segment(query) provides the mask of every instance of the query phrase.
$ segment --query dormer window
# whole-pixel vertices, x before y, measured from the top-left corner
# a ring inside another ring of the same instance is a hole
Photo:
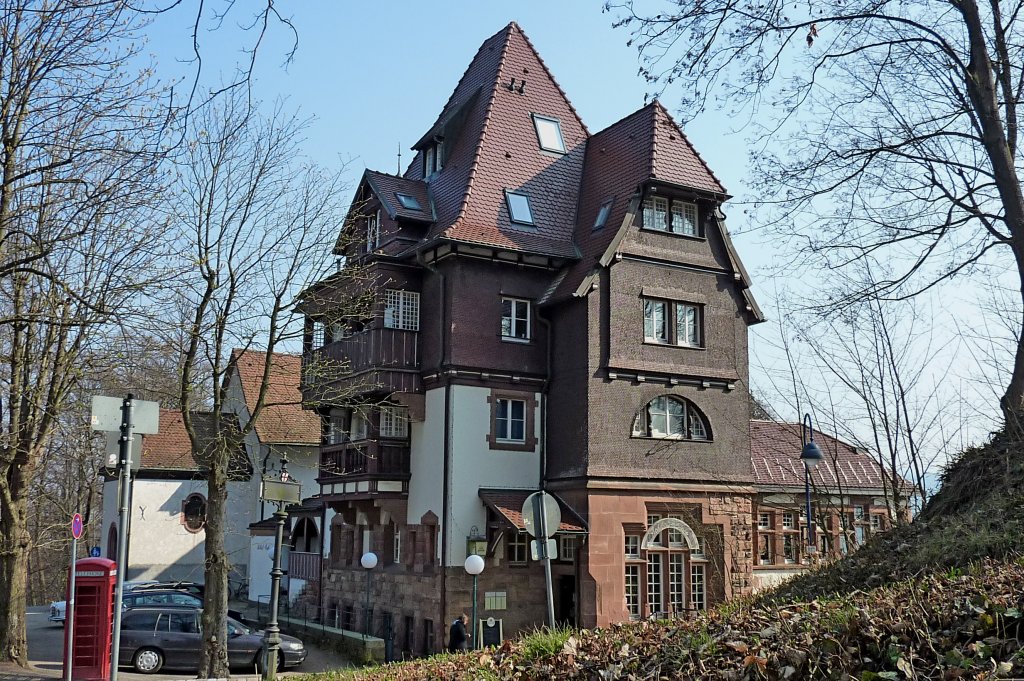
[[[435,173],[442,170],[444,162],[444,150],[442,141],[437,140],[433,143],[424,149],[424,178],[428,178]]]
[[[396,197],[403,208],[410,210],[414,210],[418,211],[423,209],[416,197],[402,193],[396,193]]]
[[[536,114],[532,114],[533,120],[540,147],[542,150],[565,154],[566,150],[560,127],[560,123],[558,119],[543,116]]]
[[[529,196],[523,193],[515,192],[506,190],[506,199],[511,219],[515,223],[530,225],[534,224]]]
[[[669,199],[664,197],[648,197],[643,204],[643,227],[646,229],[690,236],[700,236],[698,221],[698,209],[695,203]]]

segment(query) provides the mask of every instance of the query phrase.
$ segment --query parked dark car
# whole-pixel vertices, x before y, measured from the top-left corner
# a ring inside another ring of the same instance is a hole
[[[202,643],[200,609],[175,606],[159,607],[137,607],[125,612],[122,619],[119,660],[119,666],[130,666],[140,673],[156,673],[163,667],[194,670],[198,668]],[[233,669],[260,667],[262,652],[262,632],[254,632],[235,620],[228,618],[228,662]],[[282,641],[278,670],[300,665],[308,654],[301,640],[281,634]]]
[[[203,599],[199,596],[187,592],[174,589],[163,589],[145,588],[123,593],[123,603],[125,608],[133,608],[141,606],[157,606],[168,605],[193,607],[201,609],[204,605]],[[243,623],[247,622],[243,613],[230,609],[227,612],[228,616]]]
[[[205,585],[189,581],[178,581],[170,581],[141,583],[132,589],[136,591],[146,591],[156,589],[170,589],[187,592],[202,598],[205,594]]]

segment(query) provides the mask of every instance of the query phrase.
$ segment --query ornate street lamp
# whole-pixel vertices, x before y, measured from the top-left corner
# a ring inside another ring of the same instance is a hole
[[[813,555],[816,551],[816,546],[811,502],[810,481],[811,471],[824,458],[821,450],[814,441],[814,433],[810,413],[805,413],[801,426],[801,436],[802,448],[800,459],[803,463],[805,468],[805,491],[807,526],[808,533],[807,538],[807,555]]]
[[[284,573],[281,567],[281,559],[284,529],[287,518],[286,508],[288,504],[301,502],[301,483],[292,480],[287,470],[288,457],[282,456],[278,480],[268,476],[264,476],[261,487],[261,500],[277,504],[277,509],[273,515],[276,521],[276,526],[273,565],[270,572],[271,582],[270,619],[265,630],[263,642],[264,654],[261,674],[263,681],[273,681],[276,676],[281,641],[278,620],[280,585],[281,577]]]
[[[377,555],[370,550],[361,556],[360,563],[366,572],[366,595],[364,621],[364,640],[370,632],[370,623],[371,603],[370,599],[371,573],[372,569],[376,567],[378,559]]]
[[[464,564],[465,571],[473,577],[473,583],[471,632],[472,649],[476,650],[478,647],[478,643],[476,634],[477,630],[477,612],[478,590],[478,577],[485,568],[485,560],[479,555],[472,554],[468,556]]]

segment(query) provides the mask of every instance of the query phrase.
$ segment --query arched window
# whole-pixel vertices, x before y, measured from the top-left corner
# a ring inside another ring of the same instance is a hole
[[[664,395],[656,398],[647,404],[635,418],[632,436],[662,439],[703,440],[710,440],[710,431],[706,419],[694,405],[687,400],[672,396]]]
[[[197,493],[192,493],[182,502],[182,523],[187,531],[194,533],[198,533],[204,529],[206,521],[207,503],[205,497]]]

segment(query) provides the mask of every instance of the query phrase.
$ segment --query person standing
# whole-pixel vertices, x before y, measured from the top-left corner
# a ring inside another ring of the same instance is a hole
[[[464,612],[452,622],[449,634],[449,643],[448,650],[450,653],[461,652],[468,650],[468,639],[466,626],[468,621],[468,617]]]

